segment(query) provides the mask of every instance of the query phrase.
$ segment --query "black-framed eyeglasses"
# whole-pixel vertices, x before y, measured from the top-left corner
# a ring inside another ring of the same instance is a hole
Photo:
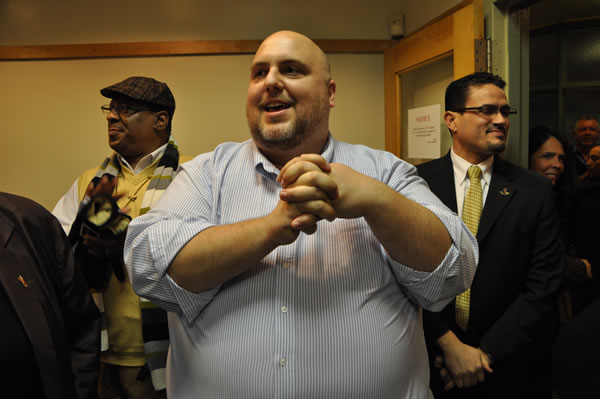
[[[495,116],[498,112],[504,117],[508,117],[511,115],[517,114],[517,110],[513,108],[508,105],[504,105],[500,106],[491,104],[487,104],[477,107],[468,107],[454,110],[454,112],[462,113],[468,111],[474,111],[486,116]]]
[[[104,114],[108,114],[114,109],[117,114],[122,115],[128,116],[142,111],[152,111],[152,109],[147,107],[135,106],[127,104],[114,103],[108,104],[101,106],[101,109]]]

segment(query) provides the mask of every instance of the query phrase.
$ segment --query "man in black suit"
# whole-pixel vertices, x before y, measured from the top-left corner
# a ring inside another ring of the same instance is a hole
[[[453,139],[452,150],[444,157],[418,166],[419,173],[428,183],[435,194],[451,209],[463,216],[463,207],[471,180],[466,171],[473,165],[480,167],[480,182],[475,174],[472,182],[481,184],[480,198],[482,210],[473,227],[466,223],[475,232],[480,248],[479,265],[465,306],[454,301],[439,313],[424,312],[424,325],[430,358],[431,384],[435,397],[478,398],[525,398],[552,397],[548,371],[550,347],[558,326],[555,307],[562,269],[558,216],[555,209],[552,187],[549,181],[526,170],[502,160],[499,155],[505,148],[510,124],[509,115],[517,112],[508,105],[504,89],[505,83],[500,77],[487,73],[476,73],[452,82],[446,90],[444,119]],[[456,320],[462,309],[464,318]]]
[[[70,245],[58,221],[40,205],[28,199],[14,195],[0,192],[0,314],[2,318],[2,338],[0,342],[0,397],[4,399],[25,398],[97,399],[97,385],[100,361],[100,314],[94,303],[78,266],[75,262]]]

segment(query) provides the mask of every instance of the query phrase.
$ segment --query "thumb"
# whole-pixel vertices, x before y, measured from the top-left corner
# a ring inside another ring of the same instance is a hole
[[[493,370],[490,365],[489,357],[484,352],[480,350],[481,352],[481,363],[484,370],[488,373],[493,373]]]

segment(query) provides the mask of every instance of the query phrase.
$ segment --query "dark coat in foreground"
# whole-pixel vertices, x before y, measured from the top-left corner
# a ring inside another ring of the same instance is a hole
[[[64,399],[97,397],[97,383],[99,367],[100,339],[100,316],[78,267],[74,263],[71,248],[59,223],[47,210],[31,200],[0,192],[0,283],[17,315],[31,343],[46,397]]]

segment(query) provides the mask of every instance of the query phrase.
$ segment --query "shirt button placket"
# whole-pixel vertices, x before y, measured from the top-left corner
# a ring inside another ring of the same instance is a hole
[[[295,282],[296,278],[295,273],[295,262],[293,256],[295,252],[295,245],[278,248],[277,260],[278,268],[273,270],[277,277],[277,281],[276,292],[273,305],[277,304],[275,308],[278,314],[276,317],[276,328],[280,333],[277,338],[277,356],[275,359],[277,370],[279,368],[276,391],[283,397],[288,397],[293,390],[294,384],[294,366],[293,362],[295,337],[294,320],[292,316],[292,307],[294,302]]]

